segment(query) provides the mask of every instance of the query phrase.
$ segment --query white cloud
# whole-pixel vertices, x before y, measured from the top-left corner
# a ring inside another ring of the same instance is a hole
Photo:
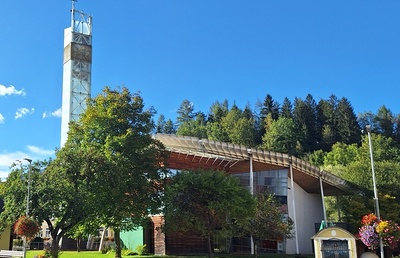
[[[51,157],[55,156],[55,150],[46,150],[40,147],[29,145],[26,147],[27,151],[16,151],[14,152],[0,151],[0,180],[5,181],[11,171],[11,167],[13,163],[18,163],[19,159],[23,165],[28,165],[29,163],[23,159],[27,158],[34,160],[33,162],[40,160],[47,160]]]
[[[27,155],[26,153],[19,151],[11,153],[0,153],[0,169],[3,167],[10,167],[16,160],[20,160],[25,158]]]
[[[0,124],[4,124],[5,119],[3,115],[0,113]]]
[[[55,151],[53,150],[46,150],[42,148],[36,146],[30,145],[27,146],[27,147],[29,151],[35,154],[41,155],[42,156],[51,155],[55,154]]]
[[[49,117],[61,117],[62,112],[61,109],[61,108],[58,109],[52,112],[47,112],[47,111],[43,113],[42,117],[43,119]]]
[[[21,118],[25,115],[29,114],[33,114],[35,109],[33,108],[30,109],[30,110],[27,108],[19,108],[16,113],[15,115],[15,119],[17,119]]]
[[[3,85],[0,84],[0,96],[13,95],[19,95],[24,96],[26,95],[26,91],[25,93],[24,89],[20,90],[16,90],[14,86],[10,85],[12,86],[7,87]]]
[[[5,177],[6,179],[11,171],[11,166],[14,162],[15,164],[17,160],[25,159],[23,158],[27,157],[27,154],[23,152],[17,151],[18,152],[8,153],[0,153],[0,177],[1,181],[5,181]]]

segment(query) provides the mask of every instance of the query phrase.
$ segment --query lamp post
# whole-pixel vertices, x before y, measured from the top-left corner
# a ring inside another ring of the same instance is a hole
[[[30,177],[32,166],[32,159],[25,158],[24,160],[28,161],[29,162],[28,179],[27,193],[26,206],[26,210],[25,214],[27,218],[29,215],[29,209],[30,191]],[[23,246],[24,258],[26,258],[26,251],[27,241],[25,235],[23,238]]]
[[[25,158],[24,160],[28,161],[29,163],[28,180],[27,194],[26,211],[26,216],[30,215],[29,214],[29,208],[30,192],[30,177],[32,166],[32,159]]]
[[[366,125],[366,129],[368,137],[369,142],[370,158],[371,162],[372,178],[373,182],[374,200],[375,210],[378,221],[380,221],[380,216],[379,203],[377,190],[376,183],[374,167],[373,154],[372,144],[371,139],[371,125]],[[383,244],[381,236],[379,239],[380,247],[380,254],[381,258],[384,258],[384,251]]]

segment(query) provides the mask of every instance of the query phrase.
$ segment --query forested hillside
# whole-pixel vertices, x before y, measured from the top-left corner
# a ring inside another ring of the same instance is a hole
[[[361,216],[374,211],[370,155],[368,138],[364,129],[367,124],[371,125],[372,131],[373,154],[375,162],[375,171],[382,217],[399,222],[400,216],[397,212],[400,208],[400,141],[400,115],[392,113],[388,107],[383,104],[375,114],[371,112],[356,114],[349,100],[345,98],[338,99],[334,94],[327,99],[322,99],[316,102],[310,93],[304,99],[296,98],[292,101],[285,97],[283,103],[278,103],[269,93],[262,102],[256,104],[255,111],[248,105],[242,109],[235,104],[229,105],[227,100],[214,102],[207,113],[197,110],[189,100],[184,100],[179,107],[176,122],[161,115],[157,122],[157,133],[174,133],[178,135],[190,136],[237,144],[285,153],[304,159],[333,173],[357,185],[363,194],[344,196],[329,200],[328,210],[329,220],[350,222],[356,230],[359,225]]]
[[[194,105],[188,100],[183,100],[178,110],[176,122],[160,114],[157,124],[157,133],[176,133],[177,135],[192,136],[260,148],[286,153],[299,157],[303,157],[317,150],[330,151],[335,143],[340,142],[346,144],[361,144],[361,137],[366,124],[371,124],[373,133],[378,133],[383,136],[391,138],[400,146],[400,115],[392,113],[389,108],[382,105],[376,114],[368,112],[356,115],[349,100],[345,98],[338,99],[334,94],[327,99],[322,99],[316,102],[311,94],[307,95],[304,100],[300,98],[296,98],[292,101],[286,98],[279,104],[269,93],[263,101],[255,104],[255,111],[248,105],[242,109],[234,103],[230,106],[227,100],[214,102],[207,113],[203,111],[196,111]]]

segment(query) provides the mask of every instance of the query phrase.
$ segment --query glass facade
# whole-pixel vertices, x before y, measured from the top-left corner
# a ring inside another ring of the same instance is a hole
[[[279,170],[274,170],[255,172],[253,174],[253,188],[255,193],[266,192],[273,194],[282,206],[283,219],[287,218],[287,205],[288,183],[288,169],[277,169]],[[214,247],[220,251],[231,253],[250,253],[251,249],[251,240],[249,236],[245,237],[231,237],[229,238],[217,236],[214,239]],[[196,240],[192,240],[189,244],[189,240],[187,237],[182,239],[176,237],[172,237],[169,233],[166,238],[168,250],[173,253],[173,249],[175,245],[190,245],[193,252],[198,249],[205,248],[205,244],[200,239]],[[262,253],[285,253],[285,242],[271,239],[262,240],[258,248],[257,252]],[[243,173],[229,174],[239,179],[241,185],[248,189],[250,191],[250,172],[241,172]],[[171,171],[175,174],[180,172],[180,169]]]
[[[254,172],[254,185],[253,185],[255,193],[262,192],[268,192],[274,195],[281,204],[287,204],[288,175],[288,169],[281,169],[277,170],[272,170],[268,171]],[[249,172],[242,172],[244,173],[234,174],[232,175],[239,178],[241,184],[246,188],[250,189],[250,183]]]
[[[273,194],[276,199],[282,206],[283,218],[287,218],[287,205],[288,183],[288,169],[280,169],[278,170],[263,171],[257,172],[253,172],[253,188],[255,193],[265,192]],[[262,240],[258,248],[257,252],[262,253],[285,253],[285,246],[284,242],[271,239]],[[238,238],[234,238],[232,244],[232,251],[240,253],[249,252],[251,246],[249,237],[242,237]],[[237,174],[233,174],[233,176],[237,177],[242,185],[250,190],[250,172],[244,172]]]

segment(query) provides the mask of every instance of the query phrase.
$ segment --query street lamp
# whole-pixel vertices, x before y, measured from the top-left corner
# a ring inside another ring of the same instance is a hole
[[[369,145],[370,155],[371,163],[372,177],[373,181],[374,199],[375,213],[376,211],[377,220],[380,221],[380,214],[378,196],[376,184],[374,166],[373,155],[371,137],[371,125],[366,125],[366,130],[368,135]],[[380,252],[381,258],[384,258],[384,251],[383,244],[381,236],[379,239],[380,245]]]
[[[27,218],[29,215],[29,209],[30,191],[30,177],[32,166],[32,159],[25,158],[24,160],[28,161],[29,162],[28,179],[27,193],[26,206],[26,210],[25,214]],[[23,246],[24,258],[26,258],[26,248],[27,244],[26,237],[23,237]]]
[[[29,214],[29,208],[30,192],[30,177],[32,166],[32,159],[25,158],[24,160],[28,161],[29,163],[28,180],[27,196],[26,209],[26,216],[30,215]]]

